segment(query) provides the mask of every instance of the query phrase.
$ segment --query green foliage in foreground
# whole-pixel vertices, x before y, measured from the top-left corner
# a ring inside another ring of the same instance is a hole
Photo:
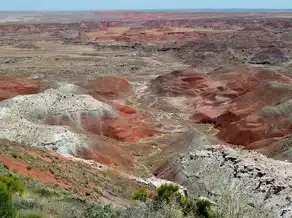
[[[16,210],[13,201],[13,195],[12,191],[8,188],[7,184],[0,182],[0,217],[3,218],[12,218],[16,217]]]
[[[146,190],[140,189],[133,193],[131,199],[137,199],[136,205],[125,208],[121,208],[117,209],[110,205],[104,205],[97,202],[92,202],[83,197],[77,196],[71,191],[52,186],[47,186],[28,178],[22,176],[8,170],[0,165],[0,174],[7,177],[0,176],[0,218],[95,218],[165,218],[169,217],[180,218],[224,218],[260,217],[265,218],[270,217],[265,215],[257,209],[251,210],[251,208],[241,200],[233,197],[232,193],[226,192],[226,196],[222,194],[222,198],[218,199],[218,205],[215,205],[207,199],[193,199],[182,196],[175,185],[164,185],[157,188],[155,192],[150,195]],[[22,195],[24,189],[22,184],[25,184],[25,195]]]
[[[17,193],[22,196],[24,193],[24,187],[20,180],[17,177],[13,176],[0,176],[0,182],[6,185],[9,190],[13,193]]]
[[[215,218],[224,217],[219,215],[215,210],[214,203],[205,198],[199,199],[190,199],[180,194],[178,186],[173,184],[164,184],[156,189],[156,192],[153,200],[150,200],[150,204],[148,206],[152,210],[157,211],[161,210],[167,205],[172,205],[173,208],[177,208],[176,213],[180,213],[183,218],[183,216],[194,217],[198,217]],[[132,198],[146,202],[147,192],[144,190],[138,190],[132,194]]]
[[[120,217],[120,213],[119,211],[114,209],[109,205],[103,205],[100,204],[96,205],[92,205],[92,206],[88,208],[86,215],[83,217],[88,218],[115,218]]]
[[[162,185],[156,189],[156,193],[155,200],[157,201],[169,203],[173,200],[178,200],[180,199],[177,199],[182,197],[180,193],[179,192],[179,187],[177,185],[171,184],[164,184]]]

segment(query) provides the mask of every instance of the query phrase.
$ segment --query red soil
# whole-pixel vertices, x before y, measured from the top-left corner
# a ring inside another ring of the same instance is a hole
[[[88,81],[87,84],[80,84],[81,86],[87,90],[88,94],[98,99],[102,98],[111,99],[119,99],[128,94],[132,91],[132,86],[125,80],[124,79],[112,76],[103,76],[105,77],[100,77],[93,80]]]
[[[62,187],[66,188],[71,186],[72,185],[67,182],[61,181],[56,179],[50,172],[44,172],[40,171],[37,169],[29,169],[27,164],[26,164],[19,160],[13,159],[13,158],[6,155],[0,155],[0,162],[1,162],[10,170],[14,170],[20,173],[21,174],[30,176],[35,179],[40,181],[46,184],[56,184]]]
[[[3,100],[11,98],[17,95],[32,94],[34,94],[40,92],[40,81],[31,79],[15,77],[7,76],[0,76],[0,101]]]
[[[276,106],[292,98],[292,92],[291,88],[283,88],[282,86],[287,86],[292,85],[292,78],[276,72],[269,72],[259,69],[255,69],[231,67],[232,68],[224,68],[216,70],[208,74],[184,71],[175,71],[170,74],[159,77],[152,82],[152,88],[162,95],[185,96],[188,98],[194,109],[191,118],[192,121],[200,123],[204,122],[216,124],[219,131],[218,136],[221,139],[232,144],[245,145],[249,148],[256,148],[268,146],[267,138],[283,137],[292,134],[292,125],[285,116],[273,116],[262,113],[262,109],[266,106]],[[281,83],[282,85],[279,87],[273,86],[271,82]]]
[[[113,138],[119,141],[130,142],[136,142],[141,140],[141,139],[154,136],[156,133],[155,129],[148,123],[142,120],[140,116],[138,114],[137,116],[127,117],[115,120],[110,120],[106,121],[106,124],[103,131],[105,136],[107,136],[111,138]]]
[[[137,112],[135,109],[130,107],[131,106],[122,105],[117,103],[113,103],[114,107],[119,111],[125,115],[127,115],[136,114]]]
[[[116,103],[110,100],[117,99],[121,99],[125,97],[130,94],[132,90],[132,86],[125,80],[117,77],[109,76],[105,76],[89,81],[84,87],[90,95],[98,99],[110,104],[120,112],[119,118],[115,119],[103,119],[102,126],[102,133],[106,136],[115,139],[119,141],[130,142],[136,142],[144,138],[153,136],[156,132],[152,125],[145,121],[145,117],[134,109],[129,106]],[[98,122],[93,119],[89,118],[83,121],[86,130],[92,133],[100,134],[100,132],[94,130],[98,128],[90,128],[90,126],[94,126]]]
[[[114,140],[107,139],[106,137],[100,137],[95,135],[91,135],[93,143],[92,144],[89,148],[82,148],[78,149],[76,156],[87,160],[93,160],[101,164],[115,166],[127,169],[133,167],[133,157],[132,159],[133,154],[130,150],[125,147],[122,146],[121,143]]]
[[[150,123],[146,121],[145,117],[134,109],[128,106],[119,104],[117,103],[113,103],[113,106],[120,111],[120,119],[110,119],[106,120],[103,126],[103,131],[104,135],[109,136],[107,137],[113,138],[119,141],[130,142],[136,142],[141,140],[141,139],[154,136],[158,132],[154,128]]]

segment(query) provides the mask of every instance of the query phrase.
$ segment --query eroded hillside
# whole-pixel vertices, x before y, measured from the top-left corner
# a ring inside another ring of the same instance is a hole
[[[119,206],[131,205],[130,194],[138,188],[143,187],[150,191],[166,180],[175,182],[186,187],[191,196],[205,196],[219,202],[226,187],[250,210],[263,210],[272,217],[288,217],[292,215],[290,194],[292,185],[291,144],[291,91],[292,84],[291,69],[292,35],[291,14],[271,13],[240,13],[231,15],[220,13],[216,15],[205,13],[111,13],[89,14],[88,19],[82,20],[75,14],[62,17],[62,22],[33,22],[12,23],[6,20],[0,27],[0,140],[0,160],[4,167],[47,185],[54,184],[75,195]]]

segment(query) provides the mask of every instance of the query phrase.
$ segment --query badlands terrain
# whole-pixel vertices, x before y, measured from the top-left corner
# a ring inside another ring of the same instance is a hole
[[[84,210],[84,200],[111,204],[115,207],[126,207],[135,203],[130,198],[131,192],[143,187],[151,192],[160,184],[169,181],[179,184],[193,197],[203,196],[233,209],[240,207],[240,215],[228,217],[261,217],[280,217],[287,218],[292,217],[292,20],[292,14],[287,12],[241,12],[235,13],[213,12],[102,12],[46,13],[36,12],[0,12],[0,175],[16,174],[24,181],[26,190],[24,199],[18,199],[30,209],[36,208],[58,217],[85,217],[81,214],[73,214],[73,206],[78,211]],[[39,190],[50,190],[50,197],[41,195]]]

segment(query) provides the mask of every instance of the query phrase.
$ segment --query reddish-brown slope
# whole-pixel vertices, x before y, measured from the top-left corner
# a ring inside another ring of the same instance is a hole
[[[99,99],[103,98],[108,99],[119,99],[128,94],[132,91],[132,86],[125,80],[124,79],[112,76],[102,76],[104,77],[99,77],[95,79],[89,81],[85,84],[79,84],[87,91],[89,95],[93,96],[95,98]]]
[[[269,145],[269,140],[276,141],[292,133],[291,123],[289,119],[290,115],[288,100],[292,98],[292,78],[279,73],[266,71],[256,68],[234,67],[218,69],[208,74],[184,71],[175,71],[170,74],[159,77],[152,82],[152,88],[159,94],[171,96],[185,96],[189,99],[189,103],[193,105],[191,120],[197,122],[207,122],[216,124],[219,131],[218,137],[229,143],[233,144],[244,145],[248,148],[261,148]],[[267,106],[278,112],[272,113],[265,112]]]
[[[31,94],[38,93],[40,90],[40,81],[31,79],[23,78],[8,76],[0,76],[0,101],[6,99],[11,98],[17,95]]]
[[[131,107],[126,105],[122,105],[117,103],[111,100],[120,100],[127,97],[133,89],[131,85],[124,79],[112,76],[106,76],[104,77],[100,77],[89,81],[84,85],[81,84],[88,94],[111,105],[118,110],[119,116],[117,119],[104,119],[102,125],[102,134],[111,138],[115,139],[119,141],[130,142],[136,142],[144,138],[153,136],[156,132],[152,125],[148,122],[146,120],[143,114],[141,114]],[[91,119],[83,123],[93,124]],[[91,132],[96,133],[88,128],[86,129]]]
[[[114,140],[111,140],[105,137],[98,136],[86,133],[92,137],[92,143],[89,148],[83,147],[85,148],[79,148],[77,152],[76,156],[87,160],[93,160],[99,163],[110,166],[114,166],[123,169],[127,169],[127,170],[131,169],[134,165],[134,161],[133,158],[134,154],[132,151],[121,145],[121,143]]]
[[[127,199],[133,191],[142,185],[133,180],[129,179],[118,172],[120,168],[114,168],[118,170],[113,170],[101,167],[99,170],[97,168],[81,161],[63,156],[51,150],[36,148],[25,147],[5,141],[0,140],[0,163],[10,170],[14,170],[23,175],[28,176],[32,179],[40,181],[46,184],[55,184],[79,194],[85,195],[95,200],[106,200],[106,202],[117,200],[117,196],[119,198]],[[125,163],[125,168],[130,169],[128,165]],[[113,147],[112,149],[113,154],[116,154]],[[128,187],[125,189],[125,185]]]

